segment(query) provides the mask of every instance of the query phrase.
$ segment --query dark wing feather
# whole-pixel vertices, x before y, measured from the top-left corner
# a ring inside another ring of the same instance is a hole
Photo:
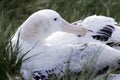
[[[101,29],[95,33],[98,33],[96,35],[92,35],[93,39],[94,39],[102,41],[108,41],[108,40],[112,35],[113,31],[114,33],[115,28],[114,27],[110,25],[107,25]]]

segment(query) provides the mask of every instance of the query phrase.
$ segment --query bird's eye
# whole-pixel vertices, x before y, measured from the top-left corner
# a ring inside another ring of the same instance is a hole
[[[54,21],[57,21],[57,18],[54,18]]]

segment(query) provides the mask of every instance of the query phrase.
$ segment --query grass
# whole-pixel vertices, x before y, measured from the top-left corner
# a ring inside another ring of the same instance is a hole
[[[61,1],[55,0],[34,0],[36,1],[30,0],[0,0],[0,11],[4,10],[7,11],[8,17],[9,20],[13,19],[13,25],[14,29],[21,24],[22,24],[23,21],[30,15],[36,11],[47,8],[55,10],[60,13],[62,17],[64,17],[67,21],[72,22],[76,21],[77,20],[82,19],[90,15],[92,15],[96,14],[101,15],[110,16],[114,18],[118,21],[120,21],[120,14],[119,16],[120,12],[119,10],[120,6],[120,0],[88,0],[90,1],[86,0],[59,0]]]
[[[39,10],[47,8],[55,10],[60,13],[62,17],[63,17],[70,22],[73,22],[77,20],[82,19],[90,15],[92,15],[96,14],[101,15],[110,16],[114,18],[119,22],[120,20],[120,10],[119,12],[120,6],[120,0],[58,0],[60,1],[56,0],[0,0],[0,12],[1,10],[0,17],[0,80],[21,80],[22,76],[21,78],[20,68],[22,63],[22,56],[18,61],[17,56],[20,51],[18,45],[14,45],[15,48],[13,52],[13,47],[11,43],[11,39],[14,33],[18,26],[20,26],[25,19],[34,12]],[[64,80],[74,80],[74,73],[72,73],[66,72],[68,73],[64,76]],[[88,71],[86,68],[83,73],[79,76],[83,76],[83,80],[90,80],[88,79],[90,78],[86,76],[90,75],[92,74],[87,74],[86,70]],[[109,72],[104,75],[100,76],[101,77],[96,79],[98,80],[106,80],[106,78],[105,78],[109,73]],[[52,80],[56,80],[54,76]],[[87,79],[85,78],[87,77]],[[79,80],[81,80],[80,78]]]
[[[20,51],[19,49],[19,45],[17,44],[13,46],[12,47],[11,39],[13,35],[13,32],[11,31],[12,29],[12,21],[10,24],[9,22],[6,16],[7,16],[5,12],[4,11],[1,13],[0,20],[0,71],[1,69],[0,74],[0,80],[16,80],[17,78],[19,79],[21,75],[20,72],[20,70],[22,62],[22,56],[18,61],[18,55]]]

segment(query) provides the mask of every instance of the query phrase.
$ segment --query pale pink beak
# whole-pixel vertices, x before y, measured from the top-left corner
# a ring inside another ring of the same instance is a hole
[[[66,20],[62,19],[62,23],[61,28],[62,26],[62,31],[63,31],[71,33],[83,36],[85,36],[86,32],[87,34],[87,29],[85,27],[77,25],[73,25],[67,22]]]

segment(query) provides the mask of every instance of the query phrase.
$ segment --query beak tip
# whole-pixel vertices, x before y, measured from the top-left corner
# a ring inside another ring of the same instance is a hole
[[[84,27],[82,27],[82,33],[81,31],[83,37],[84,36],[87,34],[87,29]]]
[[[86,35],[88,30],[87,29],[86,27],[84,30],[85,31],[84,36]]]
[[[73,22],[73,26],[74,24],[79,30],[78,31],[78,35],[85,36],[86,35],[88,30],[87,29],[86,27],[85,27],[81,24],[76,23],[75,25]]]

